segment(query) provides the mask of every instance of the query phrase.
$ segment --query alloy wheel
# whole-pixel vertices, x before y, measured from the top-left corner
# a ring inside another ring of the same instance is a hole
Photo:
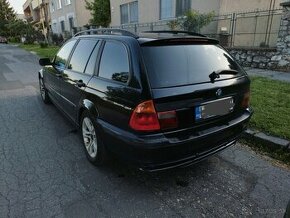
[[[82,126],[82,132],[84,144],[86,149],[88,153],[91,158],[95,158],[97,156],[98,144],[98,143],[94,126],[90,118],[86,117],[83,119]]]

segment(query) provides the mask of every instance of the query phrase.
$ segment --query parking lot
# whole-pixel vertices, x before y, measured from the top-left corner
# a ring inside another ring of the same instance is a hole
[[[0,217],[246,217],[283,217],[286,205],[290,197],[290,169],[270,159],[255,153],[249,148],[242,144],[238,144],[217,155],[190,167],[155,173],[146,173],[130,167],[116,160],[112,160],[106,167],[96,168],[87,161],[77,129],[68,122],[57,108],[52,105],[44,105],[39,97],[37,71],[40,67],[36,56],[11,45],[0,45],[0,179]]]

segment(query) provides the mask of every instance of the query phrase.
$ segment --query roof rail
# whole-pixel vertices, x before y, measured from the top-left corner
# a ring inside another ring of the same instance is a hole
[[[140,37],[131,32],[126,30],[113,28],[100,28],[98,29],[90,29],[79,32],[74,35],[74,37],[82,35],[99,35],[97,34],[104,35],[118,35],[129,36],[137,39]]]
[[[192,36],[206,37],[205,35],[193,32],[185,31],[177,31],[173,30],[175,31],[165,30],[159,30],[155,31],[144,31],[141,33],[165,33],[177,35],[180,34],[184,34]]]

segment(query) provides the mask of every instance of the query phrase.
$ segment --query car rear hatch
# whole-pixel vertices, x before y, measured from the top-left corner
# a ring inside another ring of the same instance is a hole
[[[249,90],[250,82],[245,72],[234,60],[229,53],[219,46],[216,40],[199,37],[195,38],[179,38],[155,40],[142,43],[141,47],[144,63],[151,89],[152,98],[155,106],[156,112],[160,114],[175,111],[177,125],[171,125],[160,129],[168,137],[176,139],[176,137],[186,139],[191,137],[194,129],[199,131],[223,124],[241,115],[248,106]]]

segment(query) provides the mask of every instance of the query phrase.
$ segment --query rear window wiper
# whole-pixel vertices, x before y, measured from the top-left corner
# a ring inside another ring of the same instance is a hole
[[[209,76],[210,79],[213,84],[217,78],[220,78],[220,75],[236,75],[240,72],[239,71],[231,69],[228,69],[224,70],[220,70],[212,72]]]

